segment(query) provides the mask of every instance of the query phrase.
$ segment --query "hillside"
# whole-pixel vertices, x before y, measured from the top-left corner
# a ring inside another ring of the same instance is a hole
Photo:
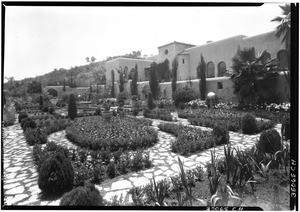
[[[31,81],[37,81],[42,83],[42,87],[49,86],[59,85],[63,85],[65,80],[65,84],[71,87],[83,87],[88,86],[91,84],[105,84],[105,63],[111,60],[119,57],[134,58],[142,59],[141,55],[141,51],[132,51],[131,53],[123,55],[113,56],[108,57],[104,60],[96,62],[89,62],[89,64],[80,66],[76,66],[69,69],[59,68],[61,69],[55,69],[51,72],[46,74],[35,77],[27,78],[22,80],[16,81],[11,77],[7,83],[4,83],[4,89],[11,90],[17,90],[26,92],[26,85]]]

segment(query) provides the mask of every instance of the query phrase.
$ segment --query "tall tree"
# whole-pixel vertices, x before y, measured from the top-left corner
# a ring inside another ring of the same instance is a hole
[[[111,93],[111,97],[114,98],[115,97],[114,84],[115,81],[114,76],[114,70],[111,70],[111,78],[112,82]]]
[[[27,88],[27,92],[31,94],[38,93],[42,93],[42,86],[40,82],[34,81],[32,81],[28,84]]]
[[[177,56],[172,62],[172,92],[174,93],[176,90],[177,77],[178,61]]]
[[[278,22],[279,24],[277,27],[276,36],[278,37],[282,37],[282,38],[281,42],[283,43],[284,41],[287,53],[288,59],[288,70],[285,70],[284,73],[285,78],[290,90],[290,68],[291,70],[290,63],[290,54],[291,48],[290,50],[291,40],[291,6],[290,4],[286,4],[283,6],[279,6],[282,10],[282,16],[278,16],[270,21],[274,22]]]
[[[66,86],[65,88],[66,84],[66,80],[64,78],[63,85],[63,90],[65,93],[66,90]]]
[[[206,96],[206,74],[205,76],[206,70],[206,63],[202,54],[201,55],[200,62],[197,67],[197,74],[201,75],[200,76],[199,87],[200,92],[200,96],[201,100],[205,100]]]
[[[290,45],[291,27],[291,6],[290,4],[286,4],[283,6],[279,6],[282,10],[282,16],[278,16],[270,21],[274,22],[278,22],[279,24],[277,27],[276,36],[278,37],[282,37],[282,38],[281,42],[283,43],[284,41],[286,49],[289,53],[290,49]]]
[[[138,77],[138,67],[136,62],[135,67],[133,70],[133,74],[131,84],[131,91],[132,95],[138,95],[138,89],[137,85]]]
[[[150,72],[149,83],[150,89],[153,95],[153,98],[156,99],[158,98],[159,90],[159,86],[157,70],[157,64],[154,62],[150,64]]]
[[[124,90],[124,75],[125,75],[124,71],[122,67],[119,67],[119,69],[117,69],[117,71],[119,75],[119,88],[120,92],[123,92]]]

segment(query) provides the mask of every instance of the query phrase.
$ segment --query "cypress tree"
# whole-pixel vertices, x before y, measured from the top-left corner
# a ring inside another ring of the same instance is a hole
[[[77,111],[76,98],[74,94],[70,94],[69,101],[68,110],[68,114],[69,118],[73,120],[77,115]]]
[[[206,63],[202,54],[201,55],[201,59],[199,64],[197,68],[198,70],[199,68],[200,74],[200,79],[199,84],[200,96],[201,100],[205,100],[206,96],[206,74],[205,76],[206,70]]]
[[[131,84],[131,91],[132,95],[138,95],[137,80],[138,82],[138,67],[136,63],[135,66],[132,79]]]
[[[172,63],[172,92],[174,93],[176,91],[177,75],[178,62],[177,58],[175,58]]]
[[[153,99],[153,95],[151,91],[149,91],[148,94],[148,99],[147,104],[148,102],[148,108],[151,110],[155,108],[156,107],[154,102]]]
[[[120,92],[123,92],[124,90],[124,75],[122,70],[120,70],[119,73],[119,81],[120,85],[119,83],[119,88]]]
[[[151,62],[150,68],[150,72],[149,83],[150,89],[152,93],[154,99],[157,99],[158,97],[158,90],[159,86],[158,79],[157,69],[157,65],[154,61],[152,64]]]
[[[44,99],[43,101],[43,97],[42,94],[39,98],[39,107],[41,111],[43,109],[43,105]]]
[[[64,93],[66,90],[65,83],[66,85],[66,80],[64,78],[63,85],[63,89]]]
[[[114,98],[115,97],[114,84],[114,70],[111,70],[111,76],[112,84],[111,93],[111,97]]]

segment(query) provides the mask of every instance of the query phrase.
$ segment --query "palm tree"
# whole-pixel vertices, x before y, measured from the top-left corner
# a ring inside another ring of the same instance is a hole
[[[285,47],[289,55],[290,49],[290,45],[291,27],[291,6],[290,4],[286,4],[283,6],[279,6],[282,10],[282,16],[278,16],[270,21],[274,22],[278,22],[279,24],[277,27],[276,36],[278,37],[282,37],[281,43],[285,42]]]
[[[242,105],[247,104],[251,104],[255,105],[260,101],[266,101],[268,96],[275,95],[273,87],[275,85],[274,80],[278,77],[279,71],[278,61],[275,59],[265,59],[267,54],[266,50],[260,54],[256,54],[254,47],[248,49],[238,50],[236,54],[232,59],[232,64],[233,74],[230,76],[234,84],[234,92],[237,96],[240,104]]]
[[[282,37],[281,43],[285,42],[285,47],[287,52],[288,60],[288,70],[287,70],[283,72],[286,80],[290,89],[290,49],[291,29],[291,6],[290,4],[286,4],[283,6],[279,6],[282,10],[282,17],[280,16],[278,16],[270,21],[274,22],[278,22],[279,24],[277,27],[276,36],[278,37]]]

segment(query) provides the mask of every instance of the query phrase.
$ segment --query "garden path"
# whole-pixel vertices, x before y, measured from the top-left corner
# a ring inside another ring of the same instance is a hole
[[[3,150],[4,166],[4,205],[59,205],[60,200],[52,201],[40,201],[40,190],[37,184],[37,172],[33,162],[32,153],[32,148],[26,142],[19,124],[16,124],[10,127],[4,128]],[[119,198],[122,194],[124,204],[131,202],[131,199],[128,194],[128,190],[135,186],[147,185],[152,180],[152,176],[155,176],[156,181],[178,174],[179,167],[178,164],[178,156],[183,161],[185,169],[192,169],[199,165],[203,167],[210,159],[210,152],[213,148],[207,150],[187,157],[180,156],[170,151],[171,142],[176,138],[172,135],[161,131],[158,131],[159,142],[149,150],[152,161],[153,167],[149,169],[135,173],[130,173],[105,181],[100,185],[96,185],[104,199],[109,200],[116,194]],[[252,147],[255,143],[259,135],[246,135],[233,132],[229,132],[231,145],[238,146],[241,150]],[[49,136],[47,141],[53,141],[67,147],[75,147],[65,137],[65,131],[60,131]],[[223,156],[223,146],[215,147],[216,155]],[[158,124],[165,121],[157,120],[153,120],[153,127],[158,130]],[[188,120],[178,118],[178,123],[189,125]],[[281,124],[277,124],[275,128],[280,132]],[[197,127],[208,130],[212,130],[204,127]]]
[[[40,190],[38,187],[38,174],[36,169],[34,165],[32,154],[32,147],[27,144],[23,134],[23,130],[21,128],[19,123],[15,123],[15,125],[3,128],[3,138],[2,140],[3,144],[2,148],[3,166],[3,184],[4,200],[3,205],[28,205],[26,206],[35,205],[59,205],[59,200],[53,201],[40,201]]]

